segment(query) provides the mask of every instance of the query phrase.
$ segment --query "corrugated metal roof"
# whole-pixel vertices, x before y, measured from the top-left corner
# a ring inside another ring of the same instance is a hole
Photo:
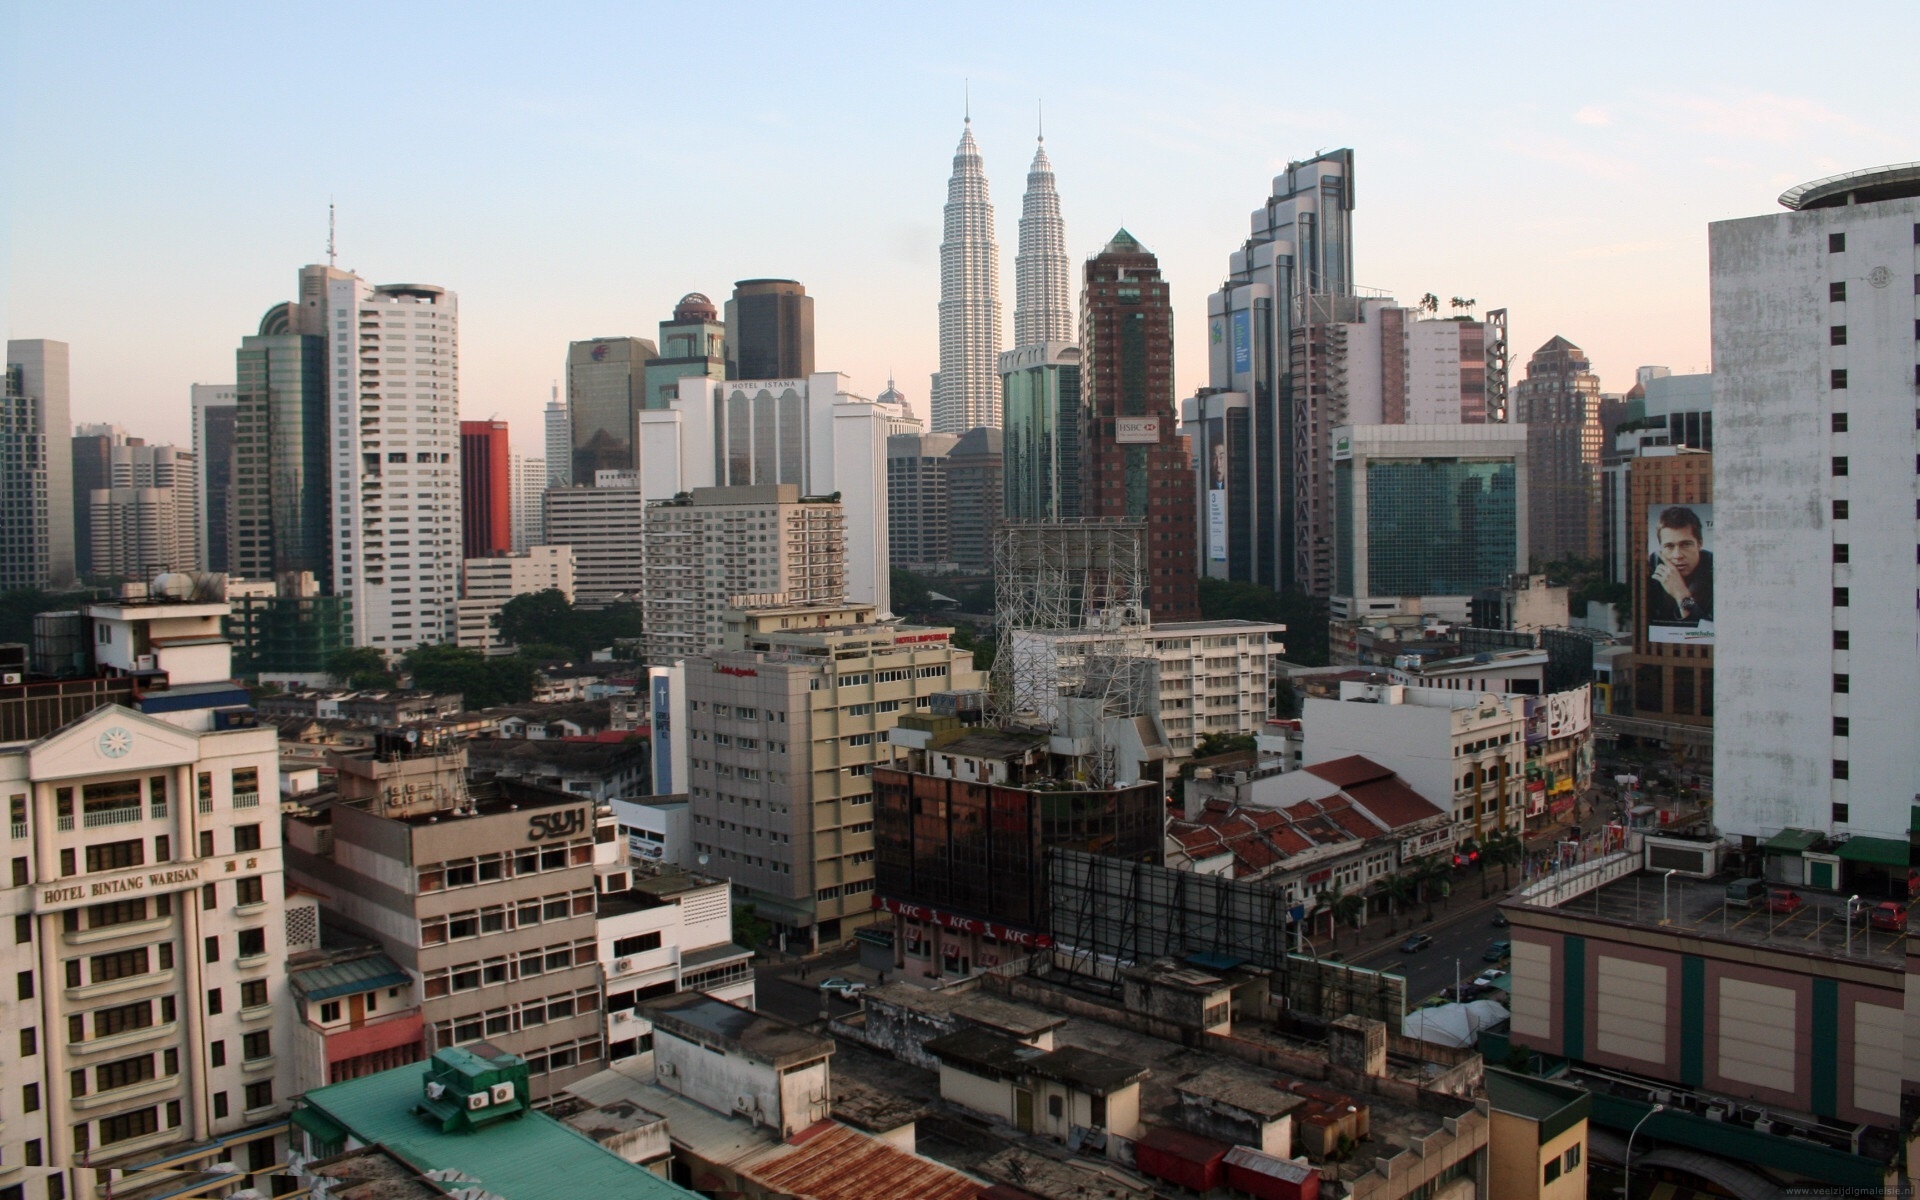
[[[910,1153],[837,1123],[821,1122],[796,1135],[788,1142],[735,1165],[738,1170],[774,1194],[803,1196],[818,1200],[874,1200],[881,1197],[911,1197],[915,1200],[981,1200],[987,1186],[943,1164]]]
[[[624,1200],[692,1200],[695,1194],[618,1157],[582,1134],[540,1113],[499,1121],[475,1132],[447,1134],[412,1113],[423,1094],[427,1066],[424,1062],[309,1091],[303,1100],[349,1131],[362,1143],[384,1146],[424,1170],[455,1168],[479,1180],[482,1187],[506,1200],[572,1200],[584,1196],[620,1197]]]
[[[407,984],[411,977],[386,955],[377,953],[363,957],[290,972],[289,980],[296,991],[310,1001],[321,1001],[344,995]]]

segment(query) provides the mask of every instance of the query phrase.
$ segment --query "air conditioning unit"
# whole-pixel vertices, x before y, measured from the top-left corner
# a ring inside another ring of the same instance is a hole
[[[490,1094],[485,1091],[475,1091],[467,1096],[467,1107],[470,1111],[484,1108],[489,1106],[491,1102]]]
[[[1769,1119],[1763,1118],[1756,1121],[1753,1127],[1756,1132],[1765,1134],[1773,1132],[1776,1123]]]
[[[658,1062],[656,1068],[657,1072],[660,1076],[670,1078],[676,1075],[677,1071],[676,1063],[671,1062]]]
[[[137,655],[134,660],[135,670],[148,671],[155,669],[155,656],[151,654]]]
[[[7,672],[0,675],[0,683],[7,684],[19,684],[23,682],[23,675],[19,672]]]
[[[1728,1111],[1724,1108],[1716,1105],[1708,1107],[1705,1113],[1706,1120],[1717,1122],[1724,1122]]]
[[[496,1104],[502,1104],[511,1103],[515,1098],[515,1088],[512,1082],[495,1083],[491,1089],[491,1103]]]
[[[1651,1092],[1651,1098],[1657,1103],[1669,1106],[1673,1104],[1673,1095],[1672,1091],[1656,1089]]]
[[[619,1011],[612,1014],[611,1020],[613,1024],[621,1024],[626,1023],[632,1020],[632,1014],[627,1011]]]
[[[631,969],[632,963],[631,958],[623,958],[616,961],[614,965],[617,972],[625,972]]]

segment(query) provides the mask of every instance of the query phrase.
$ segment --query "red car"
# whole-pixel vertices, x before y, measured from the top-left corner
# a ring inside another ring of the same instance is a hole
[[[1775,914],[1793,914],[1805,906],[1805,901],[1798,893],[1788,889],[1777,888],[1770,891],[1767,902],[1767,912]]]
[[[1907,908],[1895,901],[1885,901],[1874,906],[1869,912],[1869,922],[1872,929],[1893,932],[1903,932],[1907,929]]]

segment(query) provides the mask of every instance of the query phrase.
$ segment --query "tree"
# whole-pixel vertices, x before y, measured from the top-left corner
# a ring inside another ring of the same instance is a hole
[[[1520,837],[1510,831],[1499,831],[1489,837],[1483,851],[1482,862],[1500,866],[1503,874],[1503,890],[1511,889],[1510,870],[1512,866],[1522,861],[1525,855],[1524,845]]]
[[[535,672],[532,663],[517,656],[487,658],[473,650],[443,644],[418,647],[407,655],[406,665],[419,687],[438,692],[460,692],[468,709],[480,709],[508,703],[524,703],[531,698]]]
[[[1347,893],[1336,887],[1330,890],[1323,890],[1315,895],[1320,907],[1329,911],[1332,921],[1333,948],[1338,948],[1338,928],[1341,923],[1357,929],[1366,906],[1365,898],[1357,893]]]
[[[327,661],[327,671],[335,681],[350,688],[361,689],[392,687],[395,681],[384,654],[380,650],[369,647],[346,647],[334,653]]]
[[[1424,859],[1417,870],[1417,877],[1427,909],[1427,920],[1433,920],[1436,894],[1443,896],[1449,894],[1452,871],[1451,857],[1443,852]]]
[[[503,642],[518,645],[524,643],[563,642],[562,631],[573,625],[573,606],[559,589],[547,589],[542,591],[515,596],[506,602],[494,622]]]
[[[572,604],[556,589],[516,596],[505,604],[494,621],[503,642],[519,646],[541,646],[541,658],[551,657],[551,649],[560,648],[562,658],[586,659],[592,652],[641,637],[644,627],[641,605],[629,603],[610,604],[600,608],[584,608]]]
[[[1239,752],[1257,751],[1257,740],[1253,735],[1239,734],[1205,733],[1201,736],[1195,747],[1194,758],[1199,759]]]
[[[890,569],[890,589],[892,606],[895,613],[904,615],[925,613],[931,605],[930,589],[926,581],[919,576],[901,568],[895,567]]]
[[[770,923],[759,917],[755,905],[736,906],[732,912],[733,943],[757,952],[767,943],[771,930]]]
[[[1394,874],[1383,877],[1378,888],[1388,901],[1390,920],[1390,932],[1397,935],[1398,931],[1397,921],[1400,910],[1413,899],[1416,893],[1416,880],[1405,874]]]

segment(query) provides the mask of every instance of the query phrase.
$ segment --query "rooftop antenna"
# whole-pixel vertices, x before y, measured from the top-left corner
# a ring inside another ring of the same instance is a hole
[[[970,125],[970,77],[963,79],[963,106],[964,122]]]
[[[327,248],[329,267],[334,268],[336,260],[335,225],[335,204],[330,197],[329,208],[329,228]]]
[[[1043,101],[1036,100],[1038,118],[1037,122],[1038,128],[1038,141],[1044,144],[1044,118]]]

